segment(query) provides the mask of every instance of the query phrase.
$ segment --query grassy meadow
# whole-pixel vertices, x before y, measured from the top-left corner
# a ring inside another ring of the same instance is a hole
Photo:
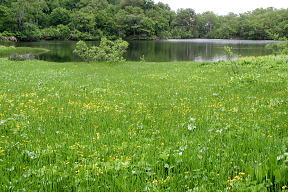
[[[174,192],[276,191],[286,191],[288,183],[288,130],[288,56],[268,56],[257,58],[253,57],[240,59],[232,65],[228,62],[206,63],[181,62],[165,63],[128,62],[123,64],[114,65],[102,63],[55,63],[35,60],[17,62],[2,58],[0,64],[0,191],[98,191],[133,192],[148,191],[159,192],[170,191]]]

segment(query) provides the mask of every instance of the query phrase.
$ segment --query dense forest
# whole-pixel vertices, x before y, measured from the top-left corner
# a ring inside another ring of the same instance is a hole
[[[241,14],[237,14],[231,13],[224,16],[217,15],[212,12],[207,12],[198,14],[192,9],[180,9],[175,12],[166,4],[160,3],[156,3],[152,0],[36,0],[0,0],[0,36],[14,36],[21,40],[29,41],[43,39],[52,40],[50,39],[91,40],[98,39],[104,36],[113,39],[119,38],[130,39],[154,39],[177,38],[187,38],[254,39],[288,39],[288,9],[277,9],[273,8],[259,9]]]

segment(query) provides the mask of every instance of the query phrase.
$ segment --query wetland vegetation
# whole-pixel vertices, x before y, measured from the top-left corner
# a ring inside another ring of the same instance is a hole
[[[245,57],[235,61],[240,72],[234,75],[229,62],[203,63],[184,62],[164,63],[127,62],[120,65],[100,63],[55,63],[43,61],[28,61],[16,62],[0,58],[0,191],[7,191],[204,191],[285,191],[287,187],[287,153],[288,137],[287,130],[288,56]]]

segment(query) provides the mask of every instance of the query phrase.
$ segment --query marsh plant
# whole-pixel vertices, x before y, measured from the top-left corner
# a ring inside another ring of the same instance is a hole
[[[82,60],[87,61],[103,61],[111,63],[115,63],[124,62],[125,60],[123,56],[127,49],[129,44],[125,41],[121,39],[119,39],[115,41],[109,40],[106,38],[102,38],[100,43],[99,46],[94,46],[88,47],[86,43],[83,41],[79,41],[76,45],[76,49],[75,47],[74,53],[78,55]]]
[[[231,69],[233,74],[239,74],[239,66],[237,64],[233,59],[234,54],[233,49],[233,48],[229,46],[225,46],[224,48],[225,54],[228,60],[231,65]]]

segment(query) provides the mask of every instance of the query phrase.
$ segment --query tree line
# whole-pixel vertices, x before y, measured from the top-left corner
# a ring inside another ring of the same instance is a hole
[[[105,37],[112,39],[122,38],[127,39],[156,39],[177,38],[181,39],[188,38],[208,38],[231,39],[252,39],[256,40],[271,39],[288,39],[288,9],[274,9],[276,8],[259,9],[241,14],[230,13],[224,16],[218,15],[212,12],[207,12],[198,14],[192,9],[180,9],[175,12],[166,4],[160,3],[156,3],[152,0],[36,0],[0,0],[0,36],[14,36],[21,40],[36,40],[43,39],[50,40],[54,39],[87,40],[96,40]]]

